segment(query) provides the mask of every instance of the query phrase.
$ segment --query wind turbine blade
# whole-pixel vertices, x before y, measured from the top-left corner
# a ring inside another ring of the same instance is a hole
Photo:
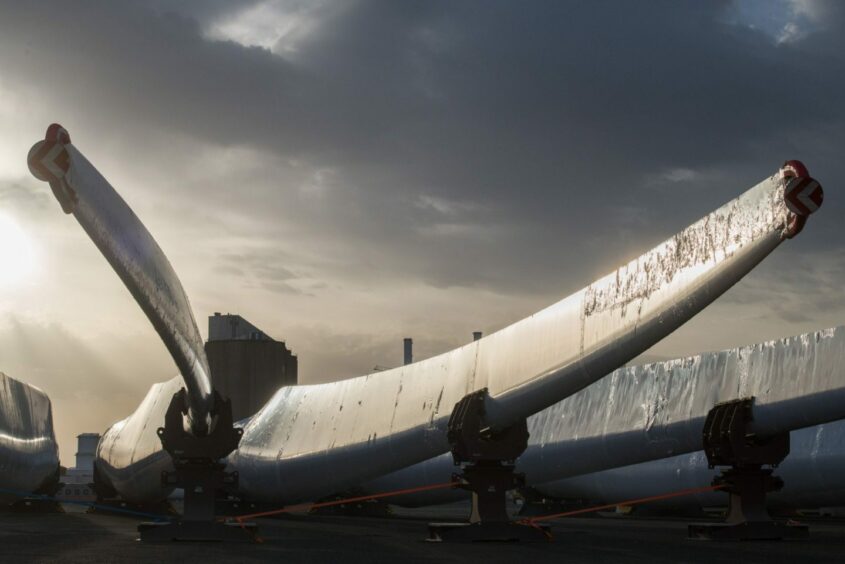
[[[73,215],[113,268],[149,319],[173,358],[184,380],[188,393],[188,416],[192,431],[198,435],[205,435],[210,427],[214,403],[208,363],[201,338],[189,301],[180,281],[164,253],[139,218],[95,167],[71,144],[68,132],[54,124],[48,131],[46,140],[35,144],[51,143],[63,146],[68,158],[67,170],[62,177],[47,178],[64,209]]]

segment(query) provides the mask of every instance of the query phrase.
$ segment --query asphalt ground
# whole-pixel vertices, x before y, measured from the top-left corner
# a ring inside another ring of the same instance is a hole
[[[404,564],[423,562],[566,562],[647,562],[651,563],[700,562],[714,563],[845,562],[845,522],[810,521],[810,539],[797,541],[737,542],[694,541],[685,538],[688,521],[626,517],[569,518],[552,523],[553,541],[538,543],[487,543],[459,544],[426,542],[428,520],[444,520],[447,514],[419,510],[392,517],[354,517],[315,515],[293,515],[278,519],[259,519],[261,543],[248,538],[242,543],[143,543],[137,540],[137,519],[100,514],[73,513],[43,514],[0,514],[0,562],[144,562],[184,564],[198,562],[398,562]]]

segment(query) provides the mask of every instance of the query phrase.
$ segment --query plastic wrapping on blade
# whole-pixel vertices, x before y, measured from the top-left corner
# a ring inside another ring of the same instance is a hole
[[[166,382],[154,384],[134,413],[127,418],[112,425],[103,435],[97,448],[96,463],[99,477],[128,501],[140,503],[163,500],[173,489],[162,484],[162,472],[174,470],[171,457],[163,448],[156,429],[164,425],[164,415],[174,395],[182,386],[182,377],[176,377]]]
[[[845,420],[792,431],[790,439],[790,455],[776,468],[775,475],[783,479],[784,488],[767,494],[767,506],[771,509],[812,509],[845,505]],[[603,471],[532,486],[549,498],[590,500],[599,503],[611,503],[621,500],[643,498],[674,491],[709,485],[720,469],[710,469],[703,450],[692,453]],[[666,500],[653,504],[662,507],[693,508],[725,506],[729,497],[723,492],[708,492]]]
[[[0,373],[0,470],[0,488],[6,491],[0,492],[0,501],[9,502],[19,498],[7,494],[8,491],[25,492],[33,492],[59,473],[58,449],[54,434],[50,399],[40,390]]]
[[[562,401],[529,420],[531,444],[518,465],[536,483],[701,449],[701,434],[705,417],[715,403],[747,397],[755,397],[753,430],[763,436],[845,418],[845,381],[841,367],[845,365],[845,328],[838,327],[792,337],[683,359],[647,365],[621,368],[583,391]]]

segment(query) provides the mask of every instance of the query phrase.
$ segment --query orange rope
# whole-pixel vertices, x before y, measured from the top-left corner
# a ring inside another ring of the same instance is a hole
[[[287,513],[300,510],[308,510],[388,497],[398,496],[412,493],[457,487],[463,482],[457,481],[428,485],[343,499],[317,503],[305,503],[284,507],[279,509],[237,516],[233,518],[245,532],[250,533],[255,541],[260,543],[264,540],[256,534],[248,531],[244,525],[245,520]],[[685,489],[663,494],[564,512],[527,518],[517,521],[517,523],[538,528],[551,540],[549,532],[539,527],[538,522],[610,509],[620,506],[631,506],[666,499],[707,492],[725,488],[725,484]]]
[[[690,495],[712,491],[724,488],[726,485],[717,485],[695,488],[691,488],[663,494],[625,501],[587,508],[552,514],[527,518],[519,521],[518,523],[532,525],[536,522],[583,514],[614,508],[618,506],[629,506],[641,504],[659,500]]]
[[[419,492],[456,487],[461,482],[452,481],[451,482],[429,485],[393,491],[336,500],[318,503],[305,503],[284,507],[279,509],[238,516],[233,518],[241,524],[244,520],[281,514],[301,510],[308,510],[357,502],[382,498],[402,495]]]
[[[241,529],[247,534],[252,537],[255,542],[260,544],[264,542],[262,538],[257,534],[257,531],[248,529],[245,525],[243,520],[237,520],[238,523]]]

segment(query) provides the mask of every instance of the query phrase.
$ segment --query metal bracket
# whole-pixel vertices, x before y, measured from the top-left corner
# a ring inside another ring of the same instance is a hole
[[[790,439],[788,432],[766,437],[759,436],[752,431],[754,397],[750,397],[717,404],[707,415],[703,432],[703,444],[710,468],[718,466],[731,466],[714,479],[712,485],[721,486],[730,494],[728,515],[723,523],[690,525],[688,531],[691,538],[714,540],[762,540],[801,537],[807,535],[807,527],[803,525],[783,525],[772,520],[766,508],[766,493],[782,489],[784,483],[781,479],[772,475],[773,469],[789,455]]]
[[[492,430],[486,423],[485,401],[488,396],[487,389],[485,388],[467,395],[456,404],[449,419],[447,430],[447,439],[456,465],[467,462],[493,461],[502,462],[512,462],[522,454],[527,447],[529,437],[526,420],[522,419],[507,428],[497,431]]]
[[[771,465],[775,467],[787,457],[790,447],[789,433],[783,433],[767,437],[760,437],[749,430],[749,425],[753,420],[753,397],[720,403],[708,412],[703,431],[703,441],[705,453],[710,467],[731,465],[736,466]]]
[[[448,423],[447,435],[455,465],[462,467],[462,474],[457,476],[462,482],[460,487],[472,492],[472,511],[467,523],[429,523],[429,541],[547,541],[549,536],[545,530],[512,522],[507,514],[506,501],[506,492],[525,485],[524,475],[515,473],[513,463],[527,447],[528,439],[527,423],[524,418],[504,429],[494,431],[485,422],[485,401],[488,396],[486,388],[465,396],[455,405]]]
[[[209,435],[195,436],[186,429],[184,417],[187,413],[186,392],[184,388],[174,395],[165,415],[165,426],[156,430],[164,449],[171,455],[175,471],[162,473],[162,484],[184,490],[184,508],[182,518],[168,523],[143,523],[137,527],[142,541],[188,540],[193,541],[247,541],[252,539],[241,530],[240,524],[234,526],[215,521],[215,501],[219,490],[237,488],[238,476],[236,472],[225,473],[225,465],[219,461],[237,448],[243,431],[234,427],[230,400],[225,400],[215,391],[214,423]],[[255,525],[246,525],[251,531]]]

